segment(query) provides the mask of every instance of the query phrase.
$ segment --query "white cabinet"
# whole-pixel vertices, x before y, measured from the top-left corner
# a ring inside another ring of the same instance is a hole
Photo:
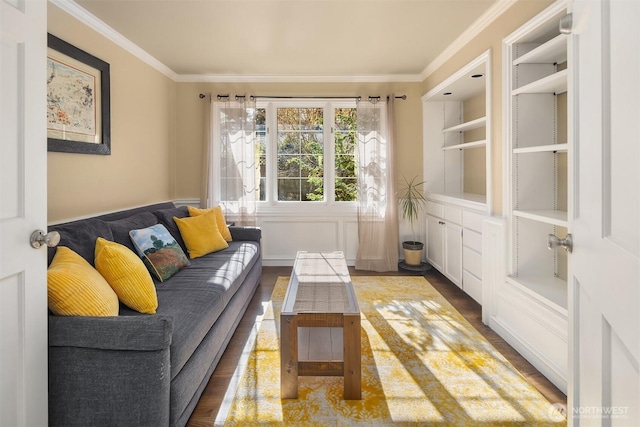
[[[433,267],[442,272],[444,271],[445,244],[444,223],[443,219],[435,217],[431,215],[426,215],[426,231],[427,235],[426,242],[426,257],[428,261]]]
[[[482,213],[459,206],[454,203],[438,202],[428,199],[426,220],[427,228],[427,235],[426,256],[429,263],[476,300],[477,302],[482,303]]]
[[[462,252],[462,227],[449,221],[445,221],[445,259],[444,274],[454,283],[460,287],[463,288],[462,271],[462,263],[463,259]]]
[[[503,203],[507,224],[507,262],[504,283],[493,286],[492,305],[489,325],[496,331],[563,391],[567,391],[568,341],[567,279],[568,255],[564,250],[548,250],[546,241],[549,234],[563,238],[567,235],[571,192],[568,181],[572,144],[571,114],[570,47],[570,35],[559,33],[559,23],[567,13],[567,3],[558,1],[506,38],[503,43],[504,77],[504,133],[503,150],[505,157]]]

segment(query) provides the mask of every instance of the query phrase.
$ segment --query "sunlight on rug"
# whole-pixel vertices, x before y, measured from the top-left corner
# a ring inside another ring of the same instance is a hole
[[[343,401],[343,381],[341,377],[301,377],[299,383],[299,399],[280,400],[279,314],[288,282],[286,276],[278,279],[260,326],[245,369],[232,402],[223,409],[216,423],[231,426],[269,425],[278,426],[344,426],[362,424],[390,425],[508,426],[512,425],[553,426],[566,425],[566,421],[542,395],[478,332],[421,276],[369,277],[355,276],[352,280],[362,314],[362,401]]]

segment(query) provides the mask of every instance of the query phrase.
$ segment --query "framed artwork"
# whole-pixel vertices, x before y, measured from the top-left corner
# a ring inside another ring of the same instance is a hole
[[[48,151],[105,155],[109,155],[111,151],[110,144],[110,75],[109,64],[70,44],[48,33],[47,72],[47,129]]]

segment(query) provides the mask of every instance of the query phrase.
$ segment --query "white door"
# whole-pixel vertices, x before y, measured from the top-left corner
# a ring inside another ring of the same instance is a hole
[[[37,250],[30,247],[29,238],[34,229],[46,229],[46,205],[47,201],[46,180],[47,153],[46,143],[46,2],[41,0],[0,0],[0,191],[0,426],[46,426],[48,414],[47,373],[47,307],[46,252],[44,248]]]
[[[568,415],[572,417],[573,425],[640,426],[640,292],[640,100],[640,2],[636,0],[574,0],[573,5],[573,33],[575,37],[576,103],[574,107],[575,120],[574,215],[572,226],[574,249],[571,259],[570,276],[570,379]]]

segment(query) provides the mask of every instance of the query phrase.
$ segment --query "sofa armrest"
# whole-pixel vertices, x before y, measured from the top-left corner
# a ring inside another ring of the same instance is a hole
[[[261,238],[261,228],[257,227],[230,226],[229,229],[231,233],[233,241],[251,241],[260,242]]]
[[[171,316],[139,316],[97,317],[49,317],[49,427],[91,426],[96,427],[129,426],[169,427],[170,415],[170,383],[171,379],[170,348],[173,325]]]
[[[66,316],[49,316],[49,347],[78,347],[111,350],[132,350],[147,351],[162,350],[170,348],[173,329],[173,320],[171,316],[155,315],[96,317]]]

